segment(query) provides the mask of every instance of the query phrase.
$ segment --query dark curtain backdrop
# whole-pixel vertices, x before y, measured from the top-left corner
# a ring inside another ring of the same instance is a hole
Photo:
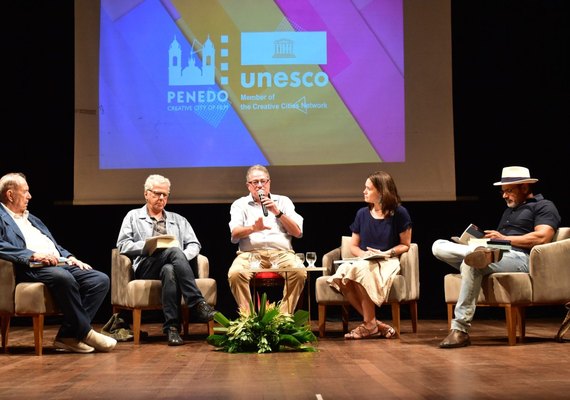
[[[569,81],[569,4],[566,0],[505,1],[488,0],[474,2],[452,1],[454,127],[458,200],[454,202],[405,202],[414,220],[413,241],[419,244],[421,276],[420,318],[446,318],[442,277],[453,270],[431,255],[431,245],[435,239],[459,234],[469,222],[485,228],[494,228],[505,206],[492,182],[499,180],[502,166],[521,165],[529,167],[533,177],[539,178],[537,190],[557,203],[565,225],[569,224],[570,212],[567,198],[569,143],[568,139]],[[6,3],[3,7],[7,17],[1,29],[4,60],[4,126],[1,143],[0,172],[22,171],[27,174],[33,198],[28,209],[45,221],[62,245],[93,266],[110,274],[111,250],[115,244],[122,218],[128,210],[141,204],[114,206],[72,206],[73,183],[74,115],[74,28],[73,0],[58,3],[39,1]],[[191,222],[211,263],[211,274],[218,282],[218,308],[229,316],[235,314],[235,304],[227,284],[226,272],[236,250],[229,240],[229,204],[173,205],[168,208],[185,215]],[[297,251],[315,250],[320,256],[340,243],[340,236],[346,234],[355,212],[364,203],[297,203],[297,209],[305,218],[305,236],[293,243]],[[556,307],[529,309],[529,314],[562,316],[565,311]],[[504,317],[498,310],[479,309],[476,316]],[[109,318],[111,307],[109,301],[100,311],[98,317],[102,322]],[[389,307],[379,311],[381,318],[390,319]],[[408,316],[404,305],[403,316]]]

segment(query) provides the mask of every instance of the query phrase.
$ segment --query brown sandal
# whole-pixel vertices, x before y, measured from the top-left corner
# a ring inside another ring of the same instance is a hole
[[[345,339],[350,340],[355,340],[375,338],[380,336],[381,334],[378,323],[373,330],[369,330],[371,329],[366,328],[364,324],[361,324],[350,332],[344,335]]]
[[[377,324],[378,332],[378,336],[387,339],[396,338],[396,332],[394,328],[389,325],[384,323],[378,320]]]

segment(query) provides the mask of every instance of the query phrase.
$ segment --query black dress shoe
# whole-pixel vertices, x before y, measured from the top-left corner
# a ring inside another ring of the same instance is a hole
[[[214,308],[209,305],[206,301],[201,301],[196,305],[192,307],[191,311],[191,315],[195,315],[198,321],[205,322],[211,321],[214,317],[217,312]]]
[[[183,344],[183,340],[181,337],[177,328],[173,326],[170,326],[168,332],[167,330],[168,340],[168,345],[171,346],[178,346]]]
[[[449,334],[439,345],[440,348],[452,348],[465,347],[471,344],[469,336],[467,333],[454,329],[452,329]]]

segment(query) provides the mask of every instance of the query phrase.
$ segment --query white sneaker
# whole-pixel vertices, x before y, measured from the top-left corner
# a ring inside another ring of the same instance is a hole
[[[102,352],[109,352],[114,348],[117,343],[115,339],[99,333],[91,329],[83,340],[87,345],[92,346],[96,350]]]
[[[53,344],[56,348],[72,352],[79,353],[90,353],[94,351],[94,348],[79,340],[75,338],[58,338],[56,337]]]

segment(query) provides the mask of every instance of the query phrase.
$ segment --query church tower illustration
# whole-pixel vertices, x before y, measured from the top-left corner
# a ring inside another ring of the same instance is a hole
[[[182,67],[182,50],[180,45],[175,36],[169,47],[169,56],[168,77],[170,86],[211,85],[215,84],[215,48],[208,34],[207,39],[200,49],[195,50],[193,43],[190,56],[188,58],[187,66]],[[197,54],[201,52],[201,57],[197,58]]]

